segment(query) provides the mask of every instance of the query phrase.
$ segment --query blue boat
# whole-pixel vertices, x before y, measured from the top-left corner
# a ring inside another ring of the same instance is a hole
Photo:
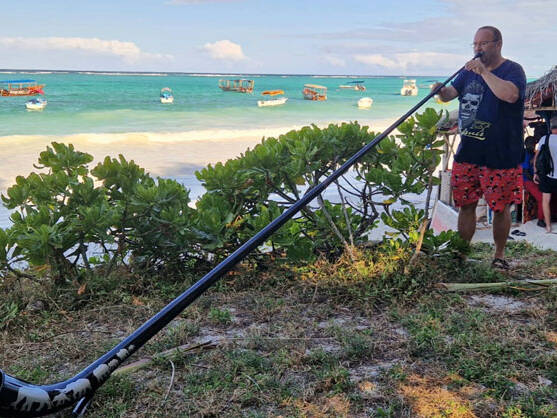
[[[347,89],[359,91],[366,91],[366,87],[362,84],[366,81],[362,80],[357,80],[359,81],[351,81],[346,84],[342,85],[339,86],[340,89]]]

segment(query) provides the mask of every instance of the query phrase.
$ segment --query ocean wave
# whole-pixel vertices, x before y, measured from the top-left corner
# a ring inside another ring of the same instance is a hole
[[[115,143],[171,143],[189,142],[193,141],[214,142],[220,142],[244,138],[252,138],[275,137],[294,129],[300,129],[302,126],[282,126],[284,127],[244,129],[205,129],[177,132],[138,132],[116,133],[84,133],[56,136],[54,139],[52,135],[17,135],[0,137],[2,141],[12,140],[17,142],[21,140],[45,141],[47,143],[53,140],[57,141],[82,143],[83,142],[102,144]]]
[[[358,76],[335,75],[312,75],[311,78],[329,78],[333,79],[346,78],[353,78]]]
[[[231,75],[219,74],[213,74],[197,73],[194,73],[190,74],[185,74],[186,76],[191,77],[227,77]]]
[[[80,133],[64,135],[13,135],[0,137],[0,142],[5,144],[10,143],[14,144],[23,141],[36,141],[46,143],[53,141],[74,142],[78,143],[85,142],[101,144],[116,143],[175,143],[196,141],[211,142],[225,142],[229,140],[252,138],[260,139],[264,137],[277,137],[290,131],[299,129],[308,125],[294,124],[270,127],[259,127],[247,129],[228,128],[212,129],[203,129],[175,132],[158,132],[154,131],[113,133]],[[360,125],[369,125],[375,130],[382,130],[392,122],[391,118],[381,120],[360,120]],[[315,124],[321,128],[328,126],[329,122]],[[347,120],[341,120],[333,123],[351,122]]]
[[[148,142],[153,143],[175,143],[195,141],[202,141],[206,142],[219,141],[219,142],[241,138],[259,138],[280,135],[293,129],[299,129],[301,126],[290,126],[286,127],[245,129],[206,129],[178,132],[138,132],[116,133],[83,133],[64,135],[15,135],[0,137],[0,140],[4,143],[17,143],[25,141],[40,142],[47,143],[54,141],[82,143],[84,142],[101,144],[114,143],[144,143]]]
[[[211,77],[213,78],[217,77],[236,78],[257,77],[262,77],[258,75],[236,74],[231,74],[209,73],[193,73],[191,74],[184,74],[185,76],[192,77]]]
[[[213,74],[194,73],[190,74],[184,74],[185,76],[192,77],[206,77],[237,78],[241,78],[245,79],[250,78],[257,78],[266,77],[266,75],[250,74],[217,74],[219,73]]]
[[[75,72],[78,74],[91,75],[99,75],[122,76],[148,76],[165,77],[169,75],[166,73],[142,73],[120,72],[106,72],[86,71],[79,71]]]

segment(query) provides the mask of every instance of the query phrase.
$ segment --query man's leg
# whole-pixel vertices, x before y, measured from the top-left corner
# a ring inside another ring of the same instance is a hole
[[[537,217],[539,221],[544,219],[542,199],[542,193],[539,189],[538,185],[532,181],[524,181],[524,188],[533,196],[536,201],[537,205]]]
[[[458,219],[458,230],[459,234],[465,241],[470,242],[475,232],[476,226],[476,209],[478,201],[482,195],[481,186],[479,177],[480,173],[480,167],[476,165],[467,163],[459,163],[455,161],[453,164],[451,183],[454,201],[459,208]]]
[[[542,195],[543,208],[543,212],[546,225],[546,230],[547,232],[551,232],[551,212],[550,205],[551,197],[551,193],[545,193],[545,191]]]
[[[476,226],[476,212],[477,202],[470,204],[460,207],[458,217],[458,231],[461,237],[468,242],[470,242],[475,232]]]
[[[505,247],[511,226],[511,218],[510,207],[513,203],[517,204],[522,202],[522,168],[519,166],[515,168],[505,169],[498,169],[482,168],[482,173],[480,179],[486,200],[490,206],[494,213],[493,222],[493,236],[495,247],[494,259],[500,259],[504,260]],[[505,263],[496,263],[499,264],[507,264]]]
[[[502,212],[494,212],[493,221],[493,235],[495,246],[495,253],[494,258],[504,259],[504,253],[505,247],[509,234],[511,226],[511,222],[510,205],[506,205]]]

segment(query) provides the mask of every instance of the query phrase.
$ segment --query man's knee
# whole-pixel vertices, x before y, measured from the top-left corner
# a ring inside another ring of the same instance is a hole
[[[503,215],[507,213],[510,213],[510,209],[511,205],[506,205],[501,209],[503,210],[495,211],[494,212],[494,216],[499,216]]]
[[[466,204],[468,205],[463,205],[458,209],[462,212],[466,214],[471,214],[471,213],[475,214],[476,209],[478,202],[474,202],[476,203]]]

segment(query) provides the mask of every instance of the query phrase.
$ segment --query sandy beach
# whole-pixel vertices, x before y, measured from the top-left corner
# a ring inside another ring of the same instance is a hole
[[[15,181],[15,177],[19,175],[25,176],[34,170],[40,153],[54,141],[74,145],[75,149],[93,155],[94,161],[90,164],[91,168],[107,156],[116,157],[121,153],[128,160],[133,160],[155,177],[181,177],[193,175],[195,171],[204,167],[210,163],[222,162],[238,156],[247,149],[255,146],[265,137],[276,137],[293,129],[300,129],[302,125],[285,128],[242,130],[234,132],[232,137],[230,131],[213,131],[174,133],[154,132],[95,134],[79,134],[62,136],[18,135],[0,137],[0,155],[2,155],[2,163],[0,169],[0,191],[4,192]],[[393,122],[388,120],[382,120],[372,124],[372,130],[381,132]],[[322,128],[328,124],[319,124]]]
[[[214,137],[209,139],[207,132],[197,136],[203,139],[195,139],[191,132],[179,133],[163,133],[155,132],[111,134],[80,134],[63,136],[17,135],[0,137],[0,155],[2,155],[2,163],[0,167],[0,193],[5,193],[19,175],[26,176],[33,171],[38,172],[36,166],[40,153],[53,142],[73,144],[76,150],[89,153],[94,157],[94,161],[89,165],[91,169],[107,156],[116,157],[121,154],[128,160],[133,160],[154,177],[168,177],[177,179],[191,191],[190,195],[193,200],[204,193],[204,189],[197,180],[194,173],[207,165],[225,161],[238,156],[247,149],[255,146],[265,137],[275,137],[302,126],[283,129],[260,129],[237,131],[237,136],[225,137],[224,133],[213,131]],[[10,227],[9,212],[5,207],[0,206],[0,227],[5,228]],[[386,119],[373,124],[373,131],[382,131],[392,123]]]
[[[237,156],[244,150],[255,145],[260,142],[261,137],[249,136],[225,139],[180,141],[176,142],[165,141],[163,133],[158,141],[154,134],[132,133],[134,134],[84,134],[56,137],[34,136],[22,136],[0,137],[0,151],[3,161],[0,173],[0,190],[6,190],[14,181],[17,175],[27,175],[31,172],[37,170],[34,166],[37,162],[40,153],[52,142],[73,144],[76,150],[89,153],[94,156],[94,160],[90,165],[91,169],[107,156],[116,157],[121,154],[128,160],[133,160],[139,165],[147,170],[152,176],[175,177],[191,174],[208,164],[226,160]],[[111,140],[101,140],[107,137]]]

